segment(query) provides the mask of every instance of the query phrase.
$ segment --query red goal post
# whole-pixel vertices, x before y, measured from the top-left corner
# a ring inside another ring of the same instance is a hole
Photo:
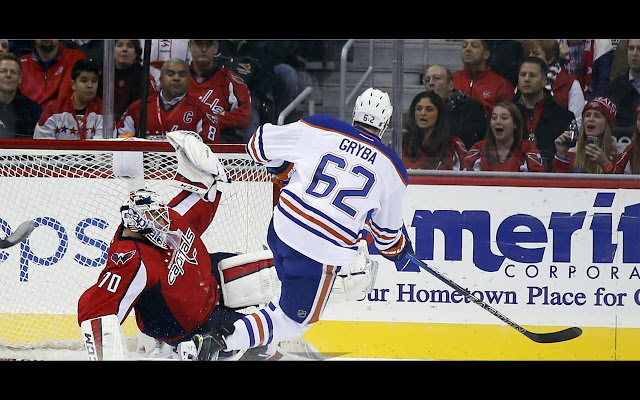
[[[35,228],[29,238],[14,246],[0,251],[0,347],[19,348],[81,348],[80,331],[76,320],[78,299],[85,289],[95,282],[105,262],[109,244],[120,221],[120,207],[127,198],[128,186],[124,179],[114,176],[112,170],[112,156],[117,151],[142,153],[145,185],[150,189],[159,192],[167,202],[179,191],[169,184],[178,166],[174,149],[168,142],[131,139],[73,141],[57,140],[6,140],[0,140],[0,238],[7,236],[24,220],[35,220]],[[210,146],[225,167],[232,183],[221,185],[223,195],[214,221],[203,237],[210,252],[222,251],[244,253],[263,250],[266,245],[266,233],[273,210],[275,189],[264,167],[258,166],[248,157],[242,143]],[[135,336],[137,329],[131,315],[124,327],[126,336]]]

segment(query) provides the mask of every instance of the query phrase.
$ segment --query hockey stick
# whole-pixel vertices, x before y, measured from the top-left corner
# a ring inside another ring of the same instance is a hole
[[[473,294],[428,265],[411,253],[407,253],[407,257],[416,264],[472,301],[479,306],[495,316],[533,341],[539,343],[555,343],[570,340],[576,338],[582,334],[582,330],[577,327],[568,328],[560,331],[547,333],[534,333],[522,327],[473,295]]]
[[[22,241],[30,235],[33,230],[35,226],[33,220],[27,220],[20,224],[14,233],[13,233],[2,240],[0,240],[0,249],[8,248]]]

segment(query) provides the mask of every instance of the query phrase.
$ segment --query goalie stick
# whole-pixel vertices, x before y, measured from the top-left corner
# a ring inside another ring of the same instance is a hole
[[[413,254],[407,252],[407,257],[416,264],[472,301],[479,306],[498,318],[524,335],[531,340],[538,343],[555,343],[570,340],[576,338],[582,334],[582,330],[577,327],[568,328],[560,331],[547,333],[534,333],[522,327],[505,316],[484,302],[473,295],[473,294],[445,276],[419,259]]]
[[[0,240],[0,249],[8,248],[22,241],[30,235],[33,230],[35,226],[33,220],[27,220],[20,224],[17,229],[13,233],[2,240]]]

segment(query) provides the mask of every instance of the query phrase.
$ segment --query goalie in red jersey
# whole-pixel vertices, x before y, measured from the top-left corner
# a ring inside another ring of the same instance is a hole
[[[110,247],[106,264],[96,283],[84,292],[78,301],[78,319],[89,358],[100,360],[116,360],[128,358],[125,338],[120,325],[133,309],[140,332],[155,339],[157,344],[168,345],[175,353],[168,358],[180,357],[179,343],[189,340],[193,334],[211,331],[234,321],[244,315],[220,304],[218,261],[237,255],[228,253],[209,254],[201,236],[213,220],[221,195],[217,182],[227,182],[226,173],[221,163],[196,132],[176,131],[168,134],[169,141],[176,147],[178,170],[172,184],[184,189],[167,204],[155,193],[144,188],[132,191],[128,200],[121,209],[122,222],[117,229]]]

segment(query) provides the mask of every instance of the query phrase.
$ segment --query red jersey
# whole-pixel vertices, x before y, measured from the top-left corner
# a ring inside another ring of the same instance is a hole
[[[481,171],[523,172],[544,172],[543,162],[539,151],[532,142],[525,140],[513,144],[511,150],[506,159],[498,162],[490,163],[485,156],[485,150],[486,140],[481,140],[472,146],[467,157],[464,162],[464,169],[470,171],[476,170]]]
[[[454,88],[459,90],[479,101],[483,105],[486,115],[490,115],[493,105],[501,101],[512,101],[514,97],[514,87],[509,80],[498,74],[493,72],[489,66],[484,69],[479,71],[472,77],[466,68],[452,73],[454,85]]]
[[[170,229],[181,233],[181,241],[177,250],[165,250],[151,244],[147,240],[122,236],[123,226],[119,226],[109,249],[107,262],[96,283],[85,291],[78,301],[78,322],[106,315],[117,315],[121,324],[133,307],[140,331],[159,340],[168,341],[179,340],[191,333],[205,322],[219,300],[218,283],[212,273],[212,262],[206,247],[200,238],[213,219],[220,199],[219,192],[215,202],[204,202],[197,193],[182,191],[169,203]]]
[[[19,58],[22,64],[22,81],[19,87],[21,93],[25,96],[39,103],[44,109],[48,103],[54,100],[68,97],[72,95],[71,82],[71,74],[72,68],[76,61],[83,59],[87,59],[85,53],[78,49],[68,49],[59,44],[59,52],[46,70],[34,51]]]
[[[187,94],[174,104],[166,103],[159,94],[155,93],[147,98],[146,133],[146,139],[166,140],[166,133],[178,130],[188,130],[199,133],[205,143],[220,143],[218,118],[211,113],[209,108],[194,96]],[[117,137],[130,136],[135,136],[139,126],[141,110],[141,99],[131,104],[116,126]]]
[[[439,162],[435,168],[429,168],[429,161],[427,155],[421,151],[420,156],[417,160],[410,159],[404,150],[404,148],[402,158],[404,164],[407,169],[424,169],[447,170],[461,170],[463,161],[467,155],[467,151],[466,147],[461,139],[454,136],[455,137],[450,137],[448,147],[448,156]]]
[[[252,109],[249,89],[241,77],[226,68],[216,67],[211,75],[200,77],[196,75],[192,67],[190,67],[191,75],[189,87],[189,94],[198,98],[209,107],[211,111],[218,119],[219,129],[222,130],[229,128],[247,129],[250,126]]]
[[[634,158],[634,153],[633,151],[634,143],[632,143],[627,145],[620,155],[615,167],[616,173],[621,174],[633,174],[632,170],[632,166]]]

